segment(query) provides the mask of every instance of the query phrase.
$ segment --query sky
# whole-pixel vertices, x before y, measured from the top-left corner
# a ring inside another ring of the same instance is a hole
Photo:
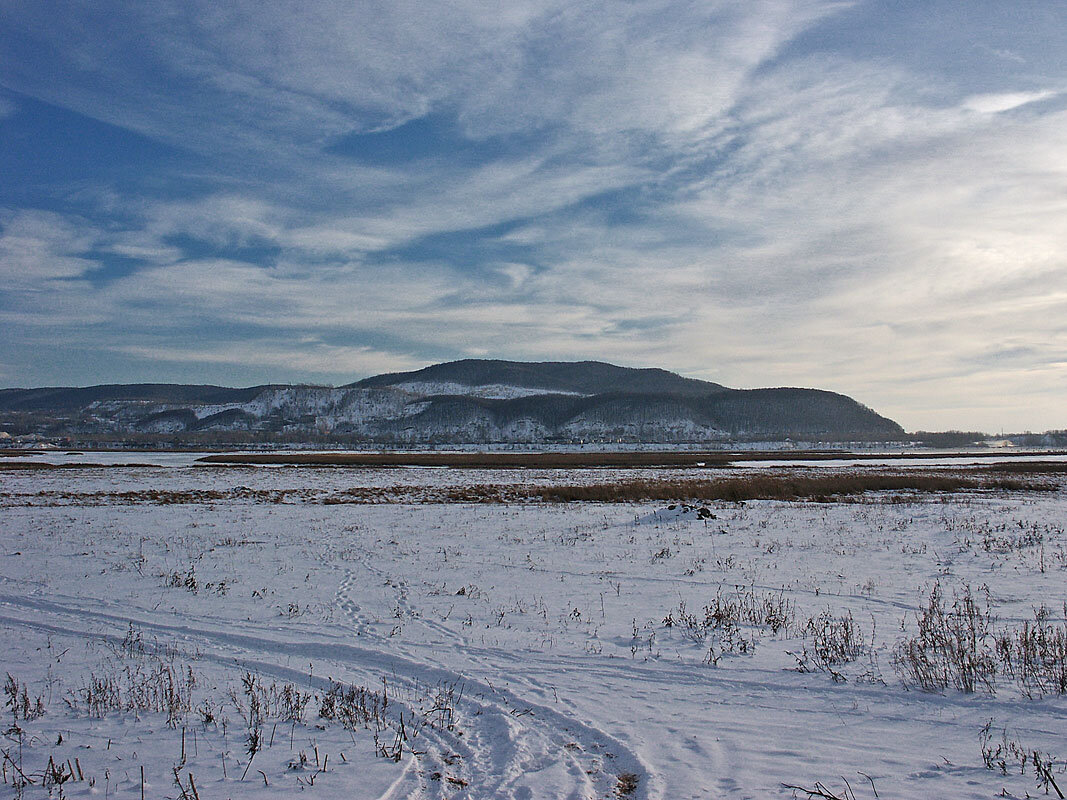
[[[635,367],[660,367],[734,387],[807,386],[847,393],[912,430],[1034,431],[1067,428],[1067,15],[1062,0],[823,2],[819,0],[644,0],[249,1],[0,0],[0,387],[127,382],[336,384],[453,359],[600,360]]]

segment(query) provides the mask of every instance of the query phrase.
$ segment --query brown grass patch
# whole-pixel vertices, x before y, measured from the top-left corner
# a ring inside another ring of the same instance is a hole
[[[664,479],[632,479],[601,483],[567,485],[483,483],[445,486],[418,486],[356,487],[335,491],[311,487],[296,489],[253,489],[243,486],[217,490],[207,489],[181,491],[157,489],[87,492],[43,490],[32,493],[0,493],[0,499],[7,503],[74,505],[136,504],[203,504],[238,501],[265,503],[381,504],[394,503],[437,504],[561,503],[578,502],[622,503],[669,501],[697,502],[761,500],[833,502],[854,502],[868,492],[896,493],[887,497],[904,500],[917,493],[948,493],[986,491],[1044,492],[1057,490],[1062,482],[1051,475],[1044,481],[984,468],[961,471],[824,471],[804,467],[779,472],[719,473],[719,477]]]
[[[618,797],[628,797],[633,795],[636,791],[640,782],[640,776],[635,773],[624,772],[618,775],[615,790]]]
[[[1057,461],[1019,461],[1017,462],[999,462],[988,466],[984,465],[976,470],[991,473],[1014,474],[1058,474],[1067,473],[1067,462]]]
[[[170,505],[187,505],[242,500],[264,503],[283,503],[294,497],[304,499],[311,493],[306,490],[254,490],[243,486],[225,490],[197,490],[179,491],[150,489],[118,492],[79,492],[42,490],[32,494],[0,494],[0,498],[8,500],[19,500],[33,504],[50,504],[87,506],[141,504]]]
[[[536,502],[562,503],[577,502],[626,503],[657,501],[739,501],[760,499],[786,501],[804,500],[826,502],[856,497],[869,492],[948,493],[985,490],[1020,491],[1055,491],[1055,484],[994,476],[907,472],[903,473],[833,473],[824,475],[798,474],[773,475],[755,474],[741,477],[667,480],[640,479],[594,484],[535,486],[496,484],[472,484],[458,487],[426,488],[396,486],[388,488],[352,488],[327,497],[322,502],[329,504],[397,502],[481,504]]]
[[[1056,490],[1054,485],[1016,479],[921,473],[835,473],[817,476],[805,475],[759,475],[713,480],[635,480],[587,485],[546,487],[532,490],[543,500],[551,502],[631,502],[685,499],[699,501],[788,500],[823,500],[878,491],[907,491],[929,493],[942,493],[979,490],[1044,491]]]
[[[0,471],[35,471],[58,470],[99,469],[130,468],[144,468],[163,469],[158,465],[143,463],[98,464],[83,462],[74,462],[58,464],[43,462],[11,462],[7,463],[0,463]]]

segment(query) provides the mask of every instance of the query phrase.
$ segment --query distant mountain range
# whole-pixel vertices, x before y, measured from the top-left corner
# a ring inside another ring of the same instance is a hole
[[[801,439],[805,440],[898,439],[904,434],[902,427],[845,395],[815,389],[787,388],[739,390],[681,376],[662,369],[630,369],[596,361],[531,363],[491,360],[461,360],[409,372],[378,375],[345,386],[269,385],[238,389],[198,385],[146,384],[0,390],[0,429],[12,434],[204,441],[326,441],[393,444],[476,443],[630,442],[667,443]]]

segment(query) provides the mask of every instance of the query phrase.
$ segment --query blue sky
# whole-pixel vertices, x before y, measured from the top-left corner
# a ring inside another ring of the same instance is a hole
[[[346,383],[368,375],[467,357],[549,360],[598,359],[631,366],[658,366],[732,386],[813,386],[848,393],[913,429],[1041,430],[1067,427],[1067,18],[1061,2],[838,2],[763,0],[740,2],[345,2],[29,2],[0,2],[0,386],[166,381],[247,385],[266,382]]]

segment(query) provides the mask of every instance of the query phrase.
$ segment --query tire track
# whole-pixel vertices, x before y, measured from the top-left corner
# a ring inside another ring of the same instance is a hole
[[[285,640],[243,632],[106,614],[39,599],[0,595],[0,603],[14,613],[0,614],[0,624],[83,638],[103,638],[119,644],[129,624],[193,644],[201,657],[232,669],[236,664],[282,680],[308,682],[308,674],[268,660],[271,656],[328,661],[364,678],[371,686],[385,674],[397,693],[397,704],[407,704],[409,713],[417,713],[410,699],[429,686],[464,686],[463,695],[456,701],[455,731],[424,727],[415,742],[421,753],[418,766],[402,787],[395,787],[394,796],[437,798],[454,795],[457,786],[430,778],[435,772],[456,775],[456,763],[467,785],[460,796],[525,800],[532,797],[602,798],[610,796],[618,773],[626,771],[647,775],[650,770],[622,742],[603,731],[506,689],[441,667],[368,647],[319,639]],[[631,796],[638,798],[659,797],[650,781]],[[85,618],[112,629],[102,634],[86,633]],[[327,678],[312,678],[319,690],[329,688]],[[612,752],[611,764],[596,754]],[[34,613],[32,620],[18,615],[19,611]]]

